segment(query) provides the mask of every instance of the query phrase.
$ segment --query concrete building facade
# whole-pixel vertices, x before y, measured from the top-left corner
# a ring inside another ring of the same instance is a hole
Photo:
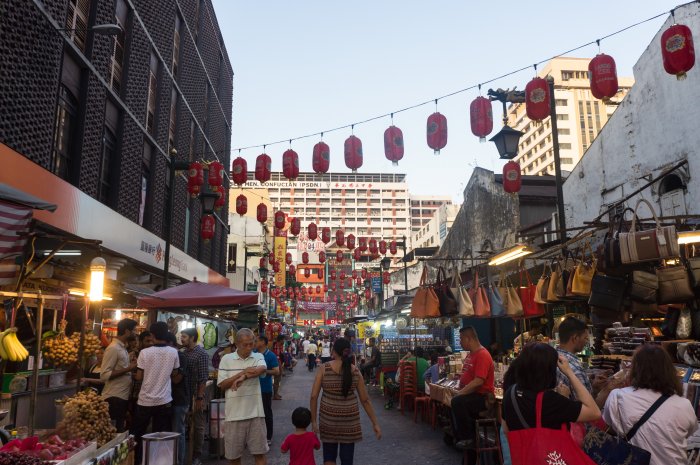
[[[410,245],[412,249],[427,247],[440,247],[443,243],[452,227],[455,218],[461,206],[450,203],[444,204],[435,211],[432,218],[423,226],[417,231],[412,234]]]
[[[443,205],[452,205],[452,198],[448,196],[426,195],[422,196],[414,195],[410,196],[411,209],[410,213],[411,217],[411,229],[413,233],[416,233],[432,219],[436,211]]]

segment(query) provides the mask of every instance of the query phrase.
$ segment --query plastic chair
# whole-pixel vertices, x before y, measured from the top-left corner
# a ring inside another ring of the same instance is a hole
[[[423,407],[422,408],[421,413],[422,413],[421,417],[425,422],[427,418],[432,424],[431,409],[431,400],[429,396],[423,395],[419,395],[414,398],[414,423],[417,423],[418,414],[419,408]]]
[[[416,381],[416,366],[415,362],[403,362],[399,365],[400,375],[400,395],[399,393],[400,408],[402,415],[407,404],[406,401],[407,398],[415,400],[417,396]]]

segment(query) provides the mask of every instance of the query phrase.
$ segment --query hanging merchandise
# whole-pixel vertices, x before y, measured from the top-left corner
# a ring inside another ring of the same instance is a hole
[[[305,278],[310,278],[311,272],[310,268],[305,268],[304,270],[304,274]]]
[[[470,121],[472,133],[482,141],[493,131],[493,115],[491,101],[485,97],[479,96],[470,103]]]
[[[274,224],[276,229],[282,230],[284,227],[286,223],[286,217],[284,212],[280,210],[279,210],[275,212],[274,217]]]
[[[349,234],[346,239],[346,243],[348,250],[353,250],[355,247],[355,237],[353,234]]]
[[[372,255],[376,255],[378,252],[378,247],[376,239],[370,239],[369,242],[369,250]]]
[[[264,279],[261,281],[260,288],[260,292],[265,293],[268,291],[268,281]]]
[[[247,163],[245,159],[241,157],[237,157],[232,163],[231,174],[233,182],[237,185],[244,185],[247,181]]]
[[[385,157],[392,162],[394,166],[398,166],[398,161],[402,159],[404,155],[404,144],[402,131],[397,127],[393,125],[385,130],[384,135],[384,145]],[[392,119],[393,121],[393,114]]]
[[[686,78],[686,73],[693,68],[695,61],[694,45],[691,31],[688,26],[677,24],[673,24],[661,35],[661,49],[664,68],[667,73],[675,75],[679,81]]]
[[[326,254],[324,251],[320,251],[318,255],[318,259],[321,264],[325,263],[326,259]]]
[[[606,101],[615,96],[618,91],[618,81],[615,61],[611,56],[604,54],[597,54],[590,62],[588,67],[591,92],[595,98]]]
[[[273,263],[273,270],[275,273],[279,273],[281,271],[281,267],[280,263],[276,261],[276,262]]]
[[[359,245],[358,246],[359,250],[362,252],[366,252],[368,248],[367,242],[367,238],[365,237],[360,237],[358,240]]]
[[[336,253],[336,260],[338,263],[342,263],[344,255],[342,251],[340,250],[339,249]]]
[[[526,104],[526,112],[529,119],[538,122],[549,116],[550,112],[550,106],[549,87],[547,82],[544,78],[534,77],[526,86],[525,92]]]
[[[295,280],[296,278],[296,267],[294,264],[290,264],[288,268],[290,276],[291,275]]]
[[[342,229],[341,231],[340,229],[336,231],[336,244],[338,247],[342,247],[344,245],[345,239],[344,233]]]
[[[226,203],[226,194],[225,196],[226,189],[222,186],[215,186],[214,191],[217,195],[217,197],[214,204],[214,208],[217,210],[221,210]]]
[[[505,192],[510,193],[516,193],[520,191],[521,187],[521,172],[520,167],[518,163],[512,160],[510,160],[504,165],[503,170],[503,185]]]
[[[206,242],[210,241],[214,237],[215,229],[215,221],[214,216],[209,214],[202,215],[201,224],[201,235],[202,239]]]
[[[331,231],[329,227],[323,227],[321,231],[321,239],[324,244],[328,244],[330,242],[331,238]]]
[[[285,256],[285,262],[287,265],[291,265],[293,262],[293,257],[291,252],[287,252]]]
[[[299,164],[298,155],[293,149],[289,149],[283,153],[283,173],[286,178],[292,181],[296,180],[299,174]]]
[[[335,281],[332,281],[330,284],[330,289],[333,293],[334,292],[337,290],[337,286]]]
[[[362,251],[358,248],[355,248],[353,251],[353,257],[355,261],[359,261],[360,260],[362,255]]]
[[[346,166],[351,169],[354,174],[363,164],[363,157],[362,144],[360,139],[353,135],[352,135],[344,142],[344,153]]]
[[[434,150],[434,154],[438,155],[442,149],[446,146],[447,140],[447,121],[445,116],[436,111],[436,112],[430,115],[427,120],[427,145]],[[437,100],[435,102],[437,106]]]
[[[357,279],[358,275],[358,273],[356,269],[353,269],[351,273],[352,279]]]
[[[361,271],[361,277],[363,280],[367,280],[368,278],[368,272],[366,268],[363,268]]]
[[[324,279],[324,268],[319,268],[317,271],[318,279]],[[324,260],[325,262],[325,257]]]
[[[290,230],[291,234],[294,236],[300,235],[299,234],[301,230],[301,220],[298,218],[293,218],[291,221]]]
[[[257,218],[258,222],[263,223],[267,222],[267,207],[264,203],[260,203],[257,207]]]
[[[247,198],[246,196],[241,194],[237,196],[236,201],[236,213],[237,213],[241,216],[245,215],[247,212]]]
[[[315,241],[318,237],[318,229],[316,224],[314,223],[310,223],[307,228],[307,233],[309,240]]]
[[[208,177],[208,184],[212,187],[223,186],[223,180],[225,176],[224,169],[224,165],[218,161],[214,161],[209,164]]]
[[[262,184],[270,180],[271,176],[271,158],[266,154],[264,153],[259,155],[256,159],[255,174],[255,179]]]
[[[313,148],[312,167],[315,173],[319,174],[323,174],[327,173],[329,169],[330,155],[330,150],[329,146],[325,143],[321,141],[316,144]]]
[[[336,270],[331,270],[330,273],[330,278],[333,282],[334,281],[337,279],[337,274]]]
[[[196,161],[191,163],[190,163],[188,171],[188,191],[190,195],[194,198],[198,196],[201,191],[201,187],[204,182],[204,176],[203,167],[202,163]]]
[[[382,255],[386,255],[387,251],[387,245],[386,241],[382,240],[378,242],[379,252]]]
[[[308,252],[303,252],[302,255],[302,263],[304,264],[308,264],[309,262],[309,256]]]
[[[383,281],[384,285],[388,285],[390,282],[390,273],[387,271],[386,270],[383,274]]]
[[[392,255],[396,255],[397,253],[397,244],[396,240],[392,240],[389,244],[389,251]]]
[[[341,270],[339,274],[339,279],[341,280],[345,280],[346,278],[346,274],[344,270]]]

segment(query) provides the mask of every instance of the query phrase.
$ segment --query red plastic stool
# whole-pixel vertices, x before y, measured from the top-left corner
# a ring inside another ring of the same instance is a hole
[[[430,397],[424,395],[415,397],[414,402],[414,423],[417,423],[418,413],[419,407],[423,406],[422,407],[422,418],[425,422],[425,419],[430,417]]]

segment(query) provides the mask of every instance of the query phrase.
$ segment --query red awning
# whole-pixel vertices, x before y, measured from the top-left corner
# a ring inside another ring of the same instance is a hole
[[[161,291],[149,296],[145,296],[138,299],[139,305],[145,308],[172,308],[221,307],[239,305],[254,304],[258,303],[258,294],[254,292],[244,292],[213,284],[208,284],[195,281]]]

